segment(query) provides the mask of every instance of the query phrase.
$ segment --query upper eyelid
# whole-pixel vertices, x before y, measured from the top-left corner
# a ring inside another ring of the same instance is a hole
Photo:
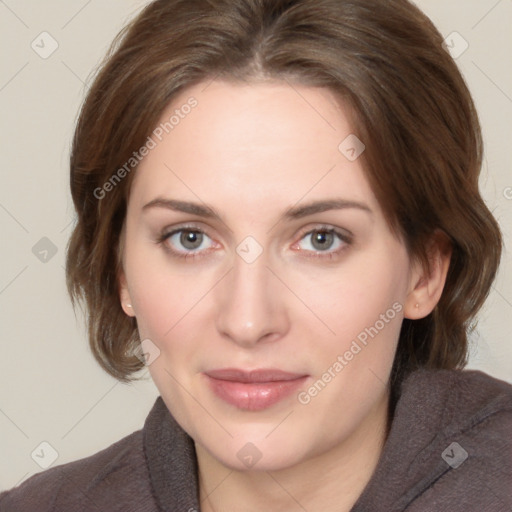
[[[350,230],[332,225],[328,223],[316,223],[316,225],[303,228],[298,231],[303,235],[307,234],[312,231],[321,231],[322,229],[329,230],[333,230],[345,232],[349,236],[353,236],[353,234]],[[170,227],[161,229],[162,233],[167,234],[178,232],[182,230],[199,231],[209,236],[209,228],[200,227],[195,225],[192,222],[191,224],[179,225],[175,227]]]
[[[173,234],[179,233],[181,231],[196,231],[206,235],[213,240],[213,237],[209,235],[208,229],[206,229],[192,225],[185,225],[181,226],[165,228],[161,231],[163,236],[169,236]]]

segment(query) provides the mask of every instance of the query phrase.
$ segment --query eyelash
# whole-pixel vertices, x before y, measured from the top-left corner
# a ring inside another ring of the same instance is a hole
[[[316,233],[324,233],[336,235],[344,244],[342,247],[335,251],[330,252],[324,251],[306,252],[306,257],[311,258],[318,258],[331,260],[340,256],[352,242],[352,236],[337,230],[337,229],[327,226],[320,226],[305,232],[301,236],[299,241],[303,240],[306,236]],[[174,257],[186,260],[194,259],[204,257],[204,252],[210,252],[209,250],[198,252],[190,252],[182,253],[171,248],[165,243],[168,239],[177,233],[184,232],[189,232],[206,235],[210,238],[206,232],[194,226],[182,226],[168,232],[164,232],[157,238],[156,243],[163,246],[166,251],[170,253]]]

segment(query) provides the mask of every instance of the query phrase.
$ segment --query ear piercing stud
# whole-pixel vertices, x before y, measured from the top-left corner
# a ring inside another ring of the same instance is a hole
[[[130,304],[126,304],[127,307],[132,308],[132,305]]]

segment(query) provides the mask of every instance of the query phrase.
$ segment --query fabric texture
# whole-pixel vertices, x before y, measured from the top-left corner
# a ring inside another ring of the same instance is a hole
[[[419,370],[412,373],[404,380],[389,434],[375,471],[351,512],[512,512],[512,385],[481,372],[472,370]],[[194,442],[172,417],[162,399],[158,397],[141,430],[137,431],[92,456],[46,470],[31,477],[17,487],[0,494],[0,512],[198,512],[198,470]]]

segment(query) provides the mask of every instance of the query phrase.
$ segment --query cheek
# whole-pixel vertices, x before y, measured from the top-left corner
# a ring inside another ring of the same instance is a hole
[[[135,240],[131,240],[128,236],[126,248],[126,255],[124,265],[129,287],[130,297],[136,316],[139,333],[141,340],[148,338],[160,345],[157,340],[163,339],[165,334],[173,327],[175,313],[179,302],[176,293],[169,286],[166,278],[161,275],[165,269],[160,262],[156,261],[150,250],[144,250],[143,246]]]
[[[165,388],[173,388],[173,380],[169,372],[181,382],[188,379],[200,369],[201,358],[198,354],[204,355],[206,334],[211,329],[213,320],[209,309],[205,310],[209,299],[208,293],[215,281],[215,276],[206,270],[199,272],[188,269],[180,270],[176,264],[171,264],[163,251],[153,250],[133,250],[126,262],[126,269],[130,284],[130,294],[136,313],[138,329],[141,340],[148,339],[157,346],[161,356],[150,365],[150,371],[156,383],[161,382]]]
[[[202,285],[197,276],[190,273],[180,273],[176,264],[172,262],[162,247],[146,240],[138,239],[134,235],[133,239],[128,239],[125,266],[128,281],[130,294],[137,317],[140,335],[158,340],[165,340],[172,332],[174,328],[200,298]]]
[[[315,410],[315,414],[320,415],[327,411],[349,430],[377,403],[383,400],[385,385],[388,381],[394,358],[403,317],[403,302],[406,282],[403,270],[400,266],[400,259],[395,259],[395,267],[392,258],[385,260],[388,264],[383,264],[382,255],[370,263],[368,259],[361,268],[355,264],[336,282],[324,288],[322,293],[309,293],[315,300],[316,311],[334,333],[322,328],[323,335],[314,337],[311,330],[309,337],[314,341],[307,344],[307,360],[311,361],[315,382],[300,395],[300,404],[308,404],[306,411]]]
[[[388,256],[376,253],[363,258],[356,258],[323,278],[307,283],[302,292],[310,309],[323,321],[325,328],[319,326],[326,335],[322,337],[327,340],[336,338],[343,343],[348,342],[362,333],[362,339],[366,330],[376,326],[379,331],[388,331],[391,337],[397,337],[400,327],[401,313],[406,293],[406,276],[407,268],[406,261],[400,254]]]
[[[179,301],[175,292],[168,287],[160,280],[152,278],[151,274],[145,274],[145,279],[140,281],[135,280],[131,293],[137,317],[137,323],[139,328],[140,336],[158,340],[163,339],[176,322],[177,310],[179,305]]]

